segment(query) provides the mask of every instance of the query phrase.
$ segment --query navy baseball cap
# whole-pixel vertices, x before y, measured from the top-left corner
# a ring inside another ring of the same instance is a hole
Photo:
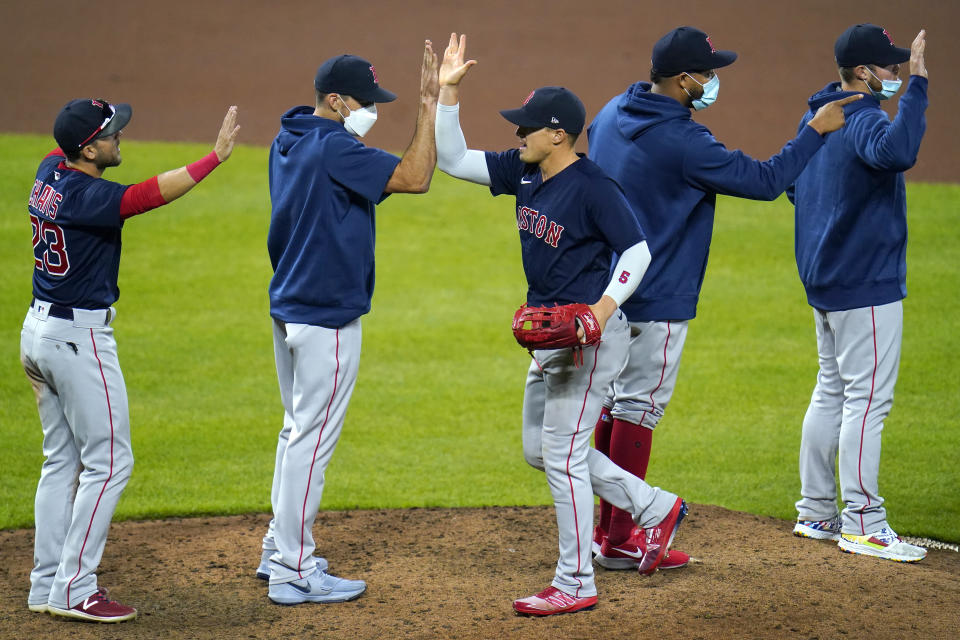
[[[57,116],[54,126],[54,137],[60,148],[66,151],[76,151],[97,139],[111,135],[124,128],[132,118],[132,107],[125,103],[112,104],[102,99],[76,99],[67,103]]]
[[[393,93],[380,87],[375,68],[369,61],[354,55],[345,54],[328,59],[320,66],[315,77],[315,89],[322,93],[335,93],[350,96],[361,102],[385,103],[395,100],[397,96]]]
[[[730,65],[738,58],[734,51],[717,50],[706,33],[691,26],[682,26],[671,31],[662,37],[654,46],[651,59],[653,69],[663,76],[673,76],[684,72],[712,70]]]
[[[563,87],[549,86],[536,89],[527,97],[520,108],[499,111],[501,115],[510,122],[521,127],[563,129],[567,132],[576,135],[580,134],[584,126],[586,113],[583,103],[574,93]]]
[[[871,24],[858,24],[850,27],[838,38],[835,44],[835,57],[839,67],[852,67],[869,64],[884,66],[903,63],[910,59],[911,50],[895,46],[887,30],[879,26]]]

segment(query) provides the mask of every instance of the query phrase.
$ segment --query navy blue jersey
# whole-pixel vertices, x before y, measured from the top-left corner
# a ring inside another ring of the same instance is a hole
[[[522,162],[517,149],[498,153],[486,151],[486,160],[491,182],[490,190],[494,195],[509,194],[516,196],[516,219],[521,243],[522,261],[528,284],[527,304],[533,306],[578,303],[592,304],[599,300],[609,283],[614,252],[619,253],[644,240],[645,236],[620,187],[589,159],[582,157],[544,183],[539,166]]]
[[[272,209],[268,240],[268,249],[274,273],[269,286],[271,316],[282,321],[334,328],[342,327],[370,310],[374,284],[375,206],[386,197],[384,190],[400,158],[381,150],[367,147],[347,132],[341,123],[314,115],[312,107],[296,107],[281,118],[281,129],[270,149],[269,172]]]
[[[120,204],[127,186],[91,176],[63,164],[64,156],[55,153],[46,156],[40,164],[29,200],[28,207],[33,234],[34,264],[33,297],[64,306],[86,309],[105,309],[120,297],[117,284],[121,250],[121,231],[123,223]]]

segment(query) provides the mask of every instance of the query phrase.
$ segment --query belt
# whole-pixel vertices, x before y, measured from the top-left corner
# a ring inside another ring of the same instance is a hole
[[[53,303],[45,303],[48,308],[48,316],[69,320],[74,320],[74,312],[73,308]],[[109,322],[109,309],[101,310],[106,312],[105,322]],[[37,301],[34,297],[31,302],[31,307],[34,307]]]

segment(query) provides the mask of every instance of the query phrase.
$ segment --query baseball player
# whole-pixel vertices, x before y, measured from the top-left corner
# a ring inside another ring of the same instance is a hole
[[[125,220],[178,199],[230,156],[238,131],[236,106],[228,109],[212,152],[195,162],[129,186],[102,179],[105,169],[121,164],[120,137],[133,112],[129,104],[112,104],[104,100],[80,99],[69,102],[56,117],[53,134],[59,147],[41,160],[28,204],[34,254],[33,299],[24,322],[21,337],[21,360],[36,397],[43,433],[43,463],[35,501],[35,552],[28,606],[33,611],[98,622],[119,622],[136,618],[137,610],[109,599],[105,589],[98,586],[95,572],[101,559],[112,515],[133,467],[127,397],[113,333],[122,230]]]
[[[727,148],[691,118],[691,111],[705,109],[717,99],[720,78],[715,70],[733,64],[738,54],[716,49],[705,32],[687,25],[670,31],[655,44],[652,54],[651,83],[637,82],[605,105],[588,128],[590,157],[622,186],[642,227],[647,230],[653,260],[638,288],[620,308],[629,320],[629,353],[626,365],[613,384],[596,427],[596,447],[623,468],[645,479],[654,431],[672,395],[690,319],[694,317],[708,257],[717,193],[766,201],[776,199],[824,144],[824,135],[843,125],[842,102],[826,106],[776,155],[764,163]],[[608,569],[633,569],[641,560],[645,533],[635,528],[631,515],[601,500],[600,519],[593,536],[597,563]],[[665,569],[685,566],[690,558],[684,552],[671,550],[659,567]]]
[[[589,446],[594,420],[612,378],[622,366],[629,337],[626,319],[617,306],[629,297],[642,277],[650,259],[644,235],[619,187],[591,161],[575,153],[574,144],[584,125],[585,111],[580,99],[563,87],[542,87],[532,92],[520,108],[499,112],[516,126],[521,148],[498,153],[468,150],[459,123],[459,83],[475,61],[464,62],[466,38],[452,35],[440,69],[441,90],[437,121],[438,167],[453,176],[490,187],[492,195],[508,194],[516,196],[515,218],[520,238],[523,267],[528,281],[527,305],[535,306],[588,302],[602,329],[602,342],[582,349],[582,366],[577,367],[573,349],[537,350],[527,374],[523,408],[523,445],[526,462],[545,471],[556,509],[560,556],[552,584],[543,591],[512,603],[516,612],[535,616],[568,613],[593,607],[598,602],[589,541],[592,529],[594,492],[633,514],[638,524],[649,528],[652,536],[640,570],[651,574],[661,561],[687,508],[683,500],[624,471]],[[612,279],[609,270],[614,250],[620,255]]]
[[[377,120],[377,104],[393,101],[397,96],[381,87],[373,64],[354,55],[340,55],[323,62],[315,77],[315,105],[296,107],[285,113],[270,151],[269,172],[272,212],[267,245],[274,272],[269,288],[275,355],[284,419],[278,442],[271,498],[274,517],[264,538],[258,576],[269,579],[269,598],[275,603],[289,605],[307,602],[339,602],[357,598],[366,588],[364,581],[342,579],[326,573],[327,560],[312,556],[316,545],[311,531],[321,501],[325,471],[334,451],[357,376],[361,345],[361,316],[369,312],[374,285],[375,205],[392,193],[424,193],[428,189],[436,163],[434,124],[437,95],[437,59],[428,40],[424,47],[420,91],[420,109],[414,136],[402,159],[358,141]]]
[[[799,462],[801,489],[795,535],[837,541],[842,551],[913,563],[924,558],[926,550],[902,541],[889,524],[878,484],[882,426],[891,409],[901,350],[902,300],[906,295],[906,200],[903,172],[914,165],[926,126],[927,72],[925,65],[925,31],[920,31],[909,50],[895,46],[886,29],[872,24],[856,24],[845,31],[834,44],[840,78],[812,96],[800,126],[804,127],[822,103],[844,96],[861,96],[862,100],[847,107],[847,126],[841,134],[829,137],[823,150],[810,162],[788,194],[795,205],[797,265],[815,320],[819,361],[817,381],[803,423]],[[879,103],[898,93],[900,65],[910,60],[910,79],[892,123]],[[836,462],[838,457],[843,513],[837,514]]]

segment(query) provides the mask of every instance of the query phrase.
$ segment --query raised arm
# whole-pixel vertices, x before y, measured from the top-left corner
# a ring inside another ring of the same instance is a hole
[[[921,30],[911,45],[910,72],[911,76],[906,91],[899,101],[898,112],[892,122],[877,117],[850,132],[857,153],[864,162],[875,169],[890,171],[905,171],[915,164],[926,128],[925,112],[928,104],[927,92],[928,82],[925,60],[925,30]]]
[[[182,196],[190,190],[219,165],[230,157],[239,131],[237,106],[230,106],[224,118],[213,151],[194,163],[158,175],[148,180],[128,187],[121,200],[120,211],[121,217],[126,218],[142,213],[171,202]]]
[[[456,34],[452,33],[441,64],[439,76],[440,94],[436,125],[436,134],[438,158],[438,167],[446,173],[458,178],[489,186],[491,182],[484,152],[476,150],[468,150],[459,120],[459,83],[470,68],[476,64],[475,60],[464,61],[465,55],[466,35],[462,34],[458,39]]]
[[[395,169],[385,188],[386,193],[424,193],[428,190],[437,161],[437,152],[435,140],[435,121],[439,88],[438,83],[438,61],[430,40],[425,43],[421,72],[420,103],[416,128],[412,141],[404,152],[400,162]]]
[[[230,157],[240,128],[237,123],[238,115],[237,106],[231,106],[225,116],[212,152],[203,158],[186,166],[166,172],[157,176],[159,189],[162,197],[168,203],[182,196],[195,186],[215,168]]]

